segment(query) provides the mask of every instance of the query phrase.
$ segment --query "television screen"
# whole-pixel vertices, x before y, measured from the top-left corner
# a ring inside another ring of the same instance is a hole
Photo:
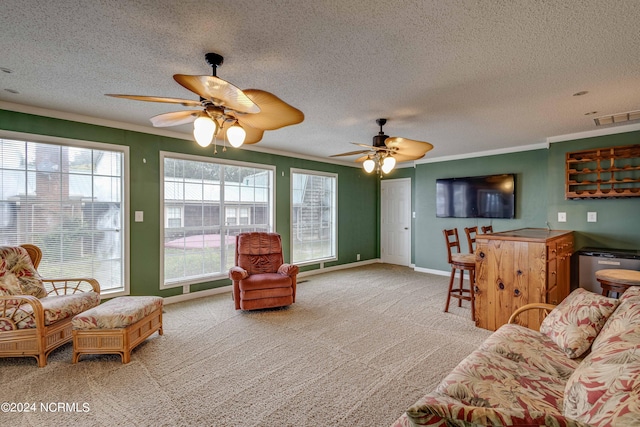
[[[507,218],[511,219],[515,217],[515,174],[510,174],[440,179],[436,179],[436,217],[471,218]]]

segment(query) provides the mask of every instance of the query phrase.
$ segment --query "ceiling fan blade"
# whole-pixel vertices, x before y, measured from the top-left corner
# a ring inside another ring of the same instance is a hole
[[[246,133],[244,144],[254,144],[258,142],[262,139],[264,131],[260,129],[257,129],[247,125],[243,125],[240,123]],[[227,122],[220,130],[216,136],[217,140],[221,141],[225,140],[226,136],[226,131],[231,126]]]
[[[175,126],[190,123],[194,121],[198,117],[205,114],[201,111],[180,111],[174,112],[166,113],[154,116],[150,119],[154,127],[162,127]]]
[[[330,155],[329,157],[334,157],[347,156],[359,154],[367,153],[371,150],[357,150],[359,151],[355,151],[338,154],[334,155]]]
[[[243,92],[249,99],[259,106],[260,112],[253,114],[237,114],[238,120],[254,128],[266,130],[273,130],[302,122],[304,119],[304,114],[299,110],[283,101],[275,95],[265,91],[254,89],[248,89]]]
[[[215,105],[230,109],[240,113],[259,113],[261,110],[255,102],[247,97],[244,92],[232,84],[224,80],[214,76],[203,76],[176,74],[173,79],[187,89],[197,94],[201,97],[212,101]]]
[[[201,107],[201,102],[192,100],[175,98],[163,97],[147,96],[133,95],[111,94],[106,94],[106,96],[135,100],[141,101],[154,102],[171,103],[178,104],[189,107]]]
[[[367,148],[370,150],[380,151],[381,150],[387,150],[387,147],[378,147],[370,145],[360,143],[356,143],[352,142],[352,144]]]
[[[418,159],[423,157],[429,150],[433,149],[433,145],[427,142],[420,141],[399,137],[390,137],[385,140],[385,144],[389,149],[393,150],[393,155],[398,162]]]
[[[363,162],[369,158],[369,156],[367,155],[360,157],[355,160],[355,162],[359,162],[357,163]]]

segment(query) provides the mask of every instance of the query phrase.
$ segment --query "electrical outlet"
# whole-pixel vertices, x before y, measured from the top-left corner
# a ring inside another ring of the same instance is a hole
[[[359,261],[360,259],[360,254],[358,254],[360,253],[356,254],[356,260]]]
[[[587,212],[587,222],[597,222],[597,212]]]
[[[566,222],[567,220],[566,212],[558,212],[558,222]]]
[[[144,212],[142,211],[135,211],[135,222],[143,222],[144,218]]]

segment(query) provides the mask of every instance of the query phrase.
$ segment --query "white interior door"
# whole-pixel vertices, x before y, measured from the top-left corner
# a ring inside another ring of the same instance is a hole
[[[381,261],[387,263],[408,266],[411,262],[411,178],[402,178],[404,179],[381,180]]]

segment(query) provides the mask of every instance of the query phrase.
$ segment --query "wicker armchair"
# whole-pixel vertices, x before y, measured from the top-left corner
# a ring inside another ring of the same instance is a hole
[[[28,244],[14,247],[0,247],[0,357],[35,357],[39,367],[44,367],[51,351],[72,340],[72,330],[71,319],[78,314],[100,304],[100,285],[95,279],[85,278],[42,279],[36,270],[42,257],[42,252],[37,246]]]

